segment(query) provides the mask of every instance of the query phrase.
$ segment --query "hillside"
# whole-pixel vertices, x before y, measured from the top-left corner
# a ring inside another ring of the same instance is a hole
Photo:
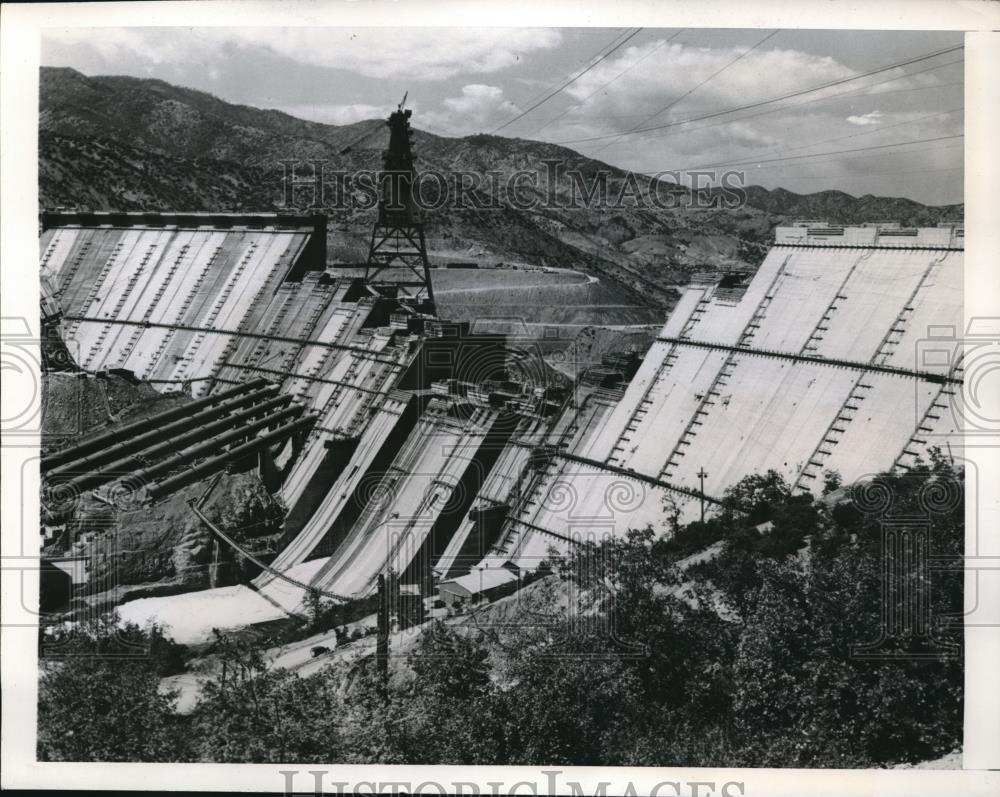
[[[893,219],[910,224],[930,224],[962,217],[962,206],[928,207],[904,198],[858,197],[831,191],[803,196],[779,189],[749,188],[747,206],[736,210],[680,208],[670,210],[629,206],[569,208],[572,182],[563,175],[549,187],[544,160],[559,160],[563,170],[577,170],[586,177],[606,172],[610,197],[620,195],[628,173],[553,144],[483,135],[447,139],[417,130],[413,140],[420,170],[495,176],[500,185],[521,170],[538,176],[533,198],[555,197],[559,206],[519,209],[489,181],[466,195],[470,207],[456,208],[453,201],[426,216],[432,259],[453,257],[574,267],[614,285],[627,300],[648,306],[669,307],[675,295],[670,286],[685,282],[691,272],[724,266],[757,265],[775,225],[803,216],[843,223]],[[282,161],[324,160],[328,171],[377,170],[386,135],[379,119],[338,127],[298,119],[281,112],[230,104],[208,94],[149,79],[86,76],[69,68],[42,68],[40,86],[40,202],[43,207],[68,207],[86,210],[272,210],[284,205]],[[330,257],[342,263],[363,259],[374,211],[330,208]],[[294,200],[304,208],[313,203],[311,192],[300,192]],[[657,187],[640,175],[636,182],[643,195]],[[678,190],[683,202],[691,199],[687,191]]]

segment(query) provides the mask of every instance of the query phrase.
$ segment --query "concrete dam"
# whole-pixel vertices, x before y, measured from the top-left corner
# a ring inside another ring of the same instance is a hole
[[[207,403],[205,425],[191,454],[176,464],[204,476],[227,465],[226,453],[252,444],[262,477],[286,511],[282,547],[250,587],[227,588],[212,605],[252,600],[262,611],[301,613],[309,588],[340,598],[369,593],[388,569],[428,593],[436,581],[502,569],[516,573],[534,570],[555,550],[648,525],[665,530],[668,509],[684,522],[697,519],[703,500],[710,513],[727,488],[749,474],[775,469],[798,490],[819,492],[827,471],[837,471],[846,485],[887,468],[907,468],[945,434],[957,431],[963,364],[924,356],[928,341],[956,336],[962,328],[962,228],[838,227],[812,223],[778,228],[770,250],[755,275],[690,283],[642,359],[612,358],[568,384],[551,382],[544,370],[514,379],[504,335],[484,335],[325,267],[326,224],[318,217],[277,214],[45,214],[40,244],[41,267],[55,283],[65,345],[83,374],[114,373]],[[136,601],[149,616],[169,603],[182,612],[190,595]],[[147,500],[157,500],[179,474],[168,465]],[[144,431],[125,436],[137,457],[150,450]],[[255,389],[230,410],[234,388],[253,382]],[[105,482],[80,489],[103,491]],[[66,440],[67,450],[87,440]]]

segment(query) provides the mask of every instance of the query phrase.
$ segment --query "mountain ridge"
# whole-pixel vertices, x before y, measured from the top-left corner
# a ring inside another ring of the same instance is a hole
[[[835,190],[802,195],[786,190],[747,186],[745,206],[713,208],[692,207],[691,192],[590,158],[557,144],[482,134],[450,138],[422,131],[415,117],[414,147],[419,171],[445,174],[498,175],[501,183],[517,173],[536,174],[537,184],[526,193],[535,202],[531,208],[514,207],[494,186],[484,184],[466,193],[487,207],[457,207],[457,187],[448,185],[444,208],[424,214],[429,243],[434,257],[577,267],[617,285],[639,303],[668,307],[676,296],[672,286],[686,282],[692,272],[723,268],[753,268],[763,255],[776,226],[804,216],[842,224],[894,220],[910,226],[960,220],[963,205],[927,206],[903,197],[852,196]],[[42,67],[40,76],[39,163],[40,205],[88,210],[205,210],[270,211],[284,206],[284,162],[324,161],[328,170],[349,173],[378,170],[385,141],[384,120],[366,120],[339,126],[304,120],[280,111],[230,103],[208,93],[154,79],[123,76],[87,76],[73,69]],[[564,173],[550,186],[545,160],[558,160],[565,170],[593,180],[602,173],[613,198],[633,179],[642,197],[665,190],[676,194],[682,206],[670,208],[619,206],[569,207],[574,185]],[[302,210],[324,210],[330,218],[330,253],[336,263],[363,260],[374,215],[372,209],[327,206],[302,189],[293,197]]]

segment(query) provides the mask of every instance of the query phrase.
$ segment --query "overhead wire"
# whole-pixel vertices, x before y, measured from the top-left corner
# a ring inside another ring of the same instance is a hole
[[[646,128],[638,127],[632,130],[586,137],[556,142],[558,144],[573,144],[621,138],[626,135],[636,135],[676,127],[698,121],[715,118],[745,110],[749,110],[840,85],[898,68],[923,61],[963,49],[964,45],[955,46],[890,64],[847,77],[787,93],[774,97],[699,115],[692,117]]]
[[[342,156],[349,153],[355,146],[376,133],[384,124],[383,120],[379,119],[380,120],[373,120],[373,124],[369,126],[369,129],[361,135],[354,139],[341,149],[338,154]]]
[[[590,71],[642,31],[641,27],[635,30],[594,60],[586,67],[564,82],[559,86],[509,120],[500,125],[490,132],[494,135],[506,128],[543,104]]]
[[[877,145],[825,152],[755,160],[743,160],[711,165],[717,168],[739,165],[754,165],[803,159],[832,155],[866,151],[878,150],[907,145],[957,139],[964,138],[964,134],[956,134],[943,136]],[[691,167],[695,168],[708,168],[706,167]]]
[[[788,149],[783,152],[794,152],[821,144],[850,139],[874,134],[897,127],[912,124],[927,119],[950,114],[964,109],[964,105],[956,108],[924,115],[919,117],[881,126],[868,130],[864,130],[846,135],[823,139]],[[733,165],[731,161],[726,163],[711,163],[701,164],[688,168],[692,170]],[[766,161],[756,161],[748,156],[747,160],[738,162],[734,165],[761,163]],[[783,150],[773,150],[761,155],[772,155]]]
[[[644,119],[632,128],[619,134],[602,147],[596,151],[600,152],[612,145],[623,136],[634,132],[653,119],[669,110],[701,88],[716,77],[730,68],[775,36],[779,32],[776,28],[768,34],[696,85]]]
[[[890,157],[916,154],[926,152],[938,152],[961,144],[960,140],[947,143],[938,143],[927,146],[890,153],[879,152],[878,154],[866,155],[858,155],[850,154],[846,157],[831,157],[827,159],[815,161],[817,165],[830,164],[845,161],[857,161],[869,159]],[[775,169],[785,168],[782,159],[773,163],[763,164],[753,164],[754,170]],[[859,149],[841,151],[847,153],[852,153],[860,151]],[[902,144],[889,145],[892,146],[902,146]],[[823,156],[824,152],[816,155]]]
[[[633,32],[632,28],[619,29],[619,32],[616,36],[600,48],[591,57],[586,63],[587,63],[601,56],[605,50],[616,46],[620,41]],[[522,103],[523,107],[531,104],[540,99],[552,90],[554,84],[548,84],[543,88]],[[519,111],[523,109],[512,102]]]
[[[939,153],[953,147],[961,142],[944,143],[914,149],[910,149],[896,153],[853,154],[840,157],[832,157],[814,162],[816,166],[828,165],[833,166],[840,163],[855,163],[867,160],[882,159],[896,155],[901,156],[915,155],[921,153]],[[745,176],[749,178],[769,170],[782,170],[790,167],[782,163],[775,163],[761,165],[749,170]],[[843,172],[823,172],[827,178],[843,176]],[[799,172],[794,174],[782,179],[797,179]],[[879,174],[886,175],[900,173],[886,171]],[[816,172],[808,172],[815,177],[821,176]],[[868,171],[862,175],[855,175],[868,177]],[[750,181],[747,186],[757,184]],[[957,167],[953,170],[961,170],[961,167]]]
[[[962,63],[961,59],[921,70],[874,83],[870,86],[839,93],[834,95],[806,100],[744,116],[731,120],[723,120],[709,123],[689,129],[695,131],[721,125],[731,124],[744,120],[794,109],[808,105],[832,101],[843,98],[867,94],[869,88],[903,79],[915,75],[955,64]],[[945,82],[907,88],[891,89],[873,94],[878,97],[903,93],[941,89],[964,85],[964,81]],[[645,111],[641,113],[621,114],[587,115],[587,120],[634,119],[647,115]],[[665,133],[658,137],[664,137],[670,133]]]
[[[861,137],[876,134],[886,130],[902,126],[912,125],[925,120],[941,116],[946,116],[964,110],[964,105],[943,111],[931,113],[893,123],[878,126],[845,135],[815,141],[785,150],[785,152],[795,152],[822,144]]]
[[[571,110],[581,107],[599,93],[675,39],[687,29],[682,28],[668,38],[662,41],[640,58],[589,94],[576,104],[572,105],[557,116],[549,120],[529,135],[534,136],[553,123],[566,116]],[[635,114],[639,116],[643,114]]]
[[[863,87],[827,96],[819,97],[764,110],[757,113],[749,114],[732,119],[725,119],[689,128],[685,132],[695,132],[717,126],[734,124],[739,122],[788,110],[793,110],[808,105],[832,101],[852,96],[869,94],[871,88],[956,64],[961,63],[963,59],[956,60],[879,81]],[[879,95],[928,90],[964,85],[964,80],[956,82],[923,86],[906,89],[898,89],[878,93]],[[674,133],[672,129],[650,138],[663,138]]]
[[[886,125],[882,125],[846,135],[828,138],[784,150],[785,153],[800,151],[820,144],[856,138],[879,133],[887,129],[914,124],[923,120],[946,115],[963,110],[964,106],[953,108]],[[733,122],[800,106],[868,92],[874,87],[961,62],[961,58],[957,60],[933,66],[913,72],[879,81],[869,86],[847,92],[843,92],[832,97],[823,97],[739,118]],[[746,161],[711,164],[702,164],[687,168],[692,170],[733,165],[756,165],[761,169],[784,168],[784,160],[768,159],[767,166],[763,160],[751,161],[748,157]],[[876,173],[880,176],[893,175],[910,175],[957,171],[961,171],[963,167],[951,167],[942,169],[897,171],[893,172],[884,171]],[[963,85],[962,81],[951,83],[923,86],[886,92],[884,94],[914,91]],[[831,158],[817,163],[833,163],[846,160],[856,161],[874,157],[885,157],[878,155]],[[908,150],[900,155],[939,149],[943,147],[926,147],[915,150]],[[730,122],[722,121],[694,128],[692,132],[700,129]],[[829,153],[804,153],[807,155],[814,154],[818,157],[828,157]],[[817,179],[824,175],[800,175],[807,179],[813,176]],[[898,142],[888,146],[902,146],[908,142]],[[782,150],[773,150],[771,153],[760,154],[776,154]],[[866,178],[873,175],[857,175]]]
[[[881,172],[865,172],[864,174],[852,175],[852,180],[864,180],[877,177],[892,176],[918,175],[959,171],[964,170],[963,166],[942,168]],[[794,179],[817,180],[829,180],[829,178],[839,176],[838,173],[824,172],[826,173],[809,173],[803,174],[797,173]]]
[[[871,88],[962,63],[964,59],[960,58],[875,82],[857,89],[852,89],[827,96],[810,99],[742,116],[732,120],[721,120],[690,128],[688,133],[723,125],[733,124],[742,120],[756,118],[812,104],[827,102],[867,93]],[[625,70],[593,92],[576,105],[572,106],[528,135],[534,137],[546,127],[564,117],[574,108],[579,107],[616,80],[632,69],[686,29],[682,29],[663,42]],[[914,91],[926,91],[964,85],[963,81],[952,82],[879,92],[880,96]],[[646,116],[646,112],[630,114],[617,114],[598,116],[588,116],[587,119],[633,119]],[[439,136],[451,136],[456,134],[432,128],[425,123],[421,123],[420,129]],[[371,134],[377,131],[373,128],[371,132],[360,137],[345,149],[349,149]],[[672,130],[651,137],[660,138],[670,135]],[[595,152],[602,151],[603,147]]]

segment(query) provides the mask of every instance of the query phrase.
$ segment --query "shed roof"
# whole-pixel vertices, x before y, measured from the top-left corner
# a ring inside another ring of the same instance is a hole
[[[439,588],[455,585],[467,590],[472,594],[480,593],[511,582],[517,581],[518,576],[506,568],[486,568],[474,570],[466,575],[440,583]]]

